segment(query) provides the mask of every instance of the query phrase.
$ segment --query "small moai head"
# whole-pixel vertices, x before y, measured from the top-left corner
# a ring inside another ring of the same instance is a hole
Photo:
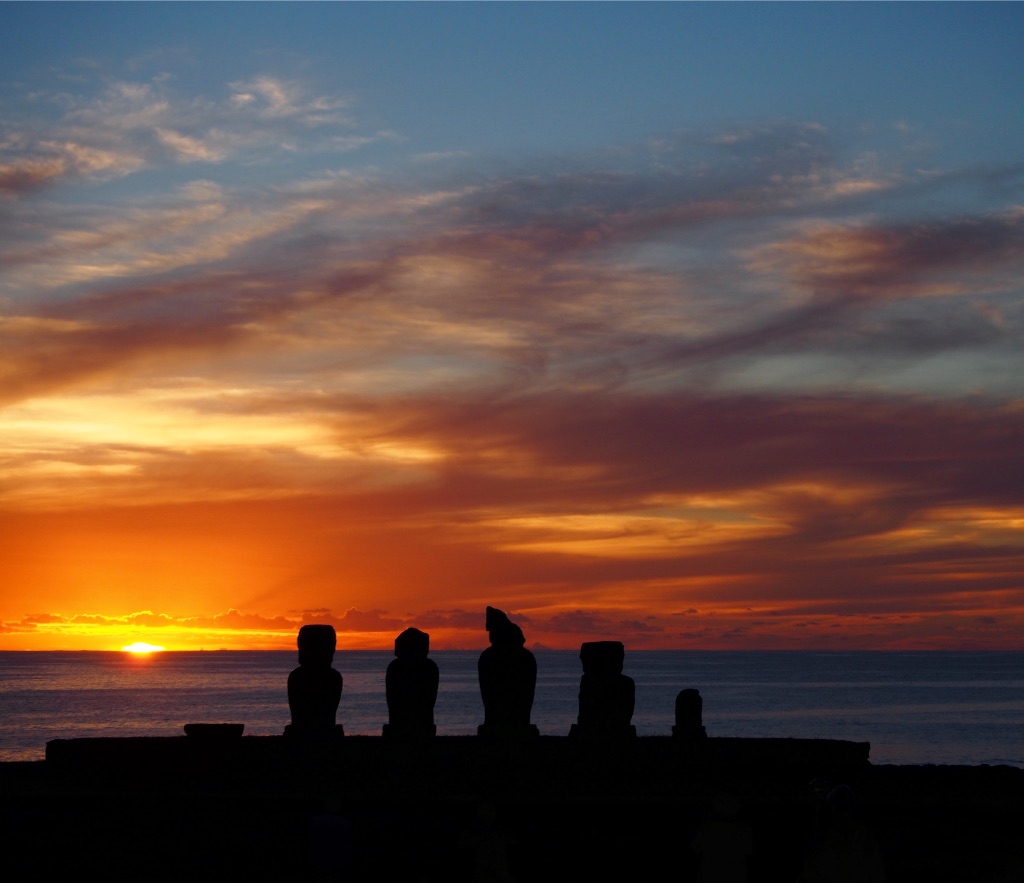
[[[395,656],[401,659],[426,659],[429,653],[429,634],[416,628],[410,627],[398,635],[395,640]]]
[[[299,666],[324,667],[330,668],[336,648],[336,633],[333,626],[324,624],[309,624],[301,627],[298,634]]]
[[[486,618],[485,623],[489,636],[490,643],[495,647],[508,648],[521,647],[525,645],[525,637],[520,627],[510,621],[505,613],[499,609],[488,606],[486,610]]]
[[[622,674],[624,663],[624,646],[622,642],[614,641],[596,641],[581,643],[580,656],[584,674],[594,676],[598,678]]]
[[[686,730],[702,728],[702,698],[698,690],[693,688],[681,690],[677,695],[675,705],[676,726]]]

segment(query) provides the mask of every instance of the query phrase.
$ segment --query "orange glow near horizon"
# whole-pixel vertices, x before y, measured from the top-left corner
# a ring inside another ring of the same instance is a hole
[[[339,650],[391,650],[396,634],[411,625],[429,632],[434,649],[469,649],[486,647],[483,607],[499,606],[521,623],[529,646],[571,650],[586,640],[617,639],[633,649],[1024,649],[1024,608],[1016,581],[1017,561],[996,547],[992,562],[929,560],[930,550],[943,542],[948,522],[936,536],[928,519],[860,537],[849,537],[845,522],[806,549],[788,540],[802,505],[825,507],[810,524],[826,524],[835,501],[823,494],[795,499],[790,492],[774,510],[772,528],[759,508],[744,518],[721,508],[707,511],[706,523],[661,517],[495,518],[487,511],[473,523],[426,524],[398,513],[403,499],[376,512],[319,498],[6,515],[0,512],[0,557],[7,563],[7,583],[32,586],[31,601],[4,595],[0,650],[109,650],[140,641],[172,650],[294,650],[296,633],[303,624],[323,621],[336,627]],[[854,527],[873,503],[855,496]]]

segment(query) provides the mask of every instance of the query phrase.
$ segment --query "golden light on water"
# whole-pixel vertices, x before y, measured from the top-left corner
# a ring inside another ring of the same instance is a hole
[[[148,643],[146,642],[138,641],[129,645],[123,646],[120,650],[127,652],[138,654],[148,654],[148,653],[164,651],[165,647]]]

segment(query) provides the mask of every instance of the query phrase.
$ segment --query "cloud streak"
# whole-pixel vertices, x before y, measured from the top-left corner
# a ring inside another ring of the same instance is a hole
[[[374,166],[359,148],[399,139],[362,128],[352,102],[280,77],[233,78],[214,95],[183,96],[168,81],[112,82],[96,97],[74,96],[49,121],[13,119],[0,140],[0,314],[0,505],[9,552],[38,532],[67,539],[56,562],[33,544],[7,579],[51,586],[51,621],[4,607],[8,635],[112,627],[284,635],[313,615],[384,646],[408,623],[436,627],[448,646],[465,646],[486,602],[518,610],[545,644],[570,646],[580,637],[626,635],[640,646],[830,644],[837,631],[869,646],[1015,645],[1024,605],[1019,530],[1024,511],[1021,276],[1024,234],[1012,167],[925,172],[897,151],[882,157],[813,123],[769,122],[702,134],[688,131],[577,155],[522,157],[515,168],[461,152]],[[61,605],[58,582],[91,558],[102,562],[84,581],[120,610],[179,611],[140,615]],[[128,603],[145,551],[187,549],[152,595]],[[209,598],[171,602],[198,578]],[[134,538],[139,554],[108,551],[118,537]],[[949,212],[944,201],[968,190],[973,199]]]

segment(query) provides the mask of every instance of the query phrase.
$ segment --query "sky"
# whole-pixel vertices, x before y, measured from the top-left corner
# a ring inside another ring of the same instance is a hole
[[[2,3],[0,19],[0,649],[114,649],[137,640],[177,649],[291,649],[302,623],[334,624],[341,649],[387,649],[406,626],[426,630],[435,649],[486,647],[485,606],[505,609],[535,648],[575,649],[584,640],[620,640],[629,649],[1024,649],[1024,4],[118,4]]]

